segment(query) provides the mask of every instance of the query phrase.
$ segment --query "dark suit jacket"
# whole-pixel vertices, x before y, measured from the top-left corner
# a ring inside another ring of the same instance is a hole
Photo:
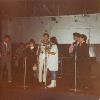
[[[7,47],[5,47],[4,41],[1,45],[1,48],[2,60],[9,61],[11,60],[12,56],[12,47],[10,41],[8,44],[7,42]]]
[[[77,49],[76,53],[77,51],[77,60],[82,62],[86,61],[87,63],[89,59],[89,45],[84,42],[80,47],[78,44]]]

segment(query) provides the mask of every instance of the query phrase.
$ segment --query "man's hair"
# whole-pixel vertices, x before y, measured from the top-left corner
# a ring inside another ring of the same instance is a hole
[[[5,35],[4,38],[9,38],[10,40],[10,36],[9,35]]]
[[[48,36],[49,38],[49,34],[48,33],[44,33],[43,36]]]
[[[35,46],[35,40],[34,39],[30,39],[29,43],[30,42],[33,43]]]

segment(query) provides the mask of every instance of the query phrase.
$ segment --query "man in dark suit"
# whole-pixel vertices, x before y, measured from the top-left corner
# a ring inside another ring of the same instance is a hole
[[[12,81],[12,77],[11,73],[12,75],[11,70],[11,63],[12,53],[11,40],[10,36],[8,35],[6,35],[3,40],[2,44],[1,45],[1,75],[0,76],[2,81],[3,77],[3,74],[5,70],[6,67],[8,78],[8,83],[11,83]]]
[[[81,34],[80,37],[79,43],[77,47],[77,67],[78,71],[77,69],[78,73],[77,71],[78,79],[78,81],[80,89],[89,89],[91,84],[90,83],[90,76],[91,68],[89,60],[89,44],[87,44],[87,36],[85,34]]]

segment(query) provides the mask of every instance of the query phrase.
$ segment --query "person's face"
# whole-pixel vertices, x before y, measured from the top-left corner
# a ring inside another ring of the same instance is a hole
[[[26,48],[29,48],[30,46],[30,44],[28,42],[26,45]]]
[[[80,37],[77,37],[77,42],[80,42]]]
[[[32,42],[30,42],[30,47],[33,47],[34,46]]]
[[[52,46],[54,44],[51,40],[50,42]]]
[[[80,44],[81,43],[85,40],[81,37],[79,39]]]
[[[79,37],[75,36],[74,39],[76,41],[80,40],[79,39]]]
[[[44,35],[43,39],[44,41],[48,41],[49,38],[48,35]]]
[[[9,38],[5,37],[7,38],[4,38],[5,43],[6,42],[9,42]]]

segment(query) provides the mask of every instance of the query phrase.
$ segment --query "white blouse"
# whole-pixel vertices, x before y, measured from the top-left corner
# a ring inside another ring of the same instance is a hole
[[[58,49],[57,45],[52,45],[52,48],[51,46],[50,52],[56,53],[54,55],[50,54],[48,55],[47,64],[47,68],[51,71],[58,71]]]

